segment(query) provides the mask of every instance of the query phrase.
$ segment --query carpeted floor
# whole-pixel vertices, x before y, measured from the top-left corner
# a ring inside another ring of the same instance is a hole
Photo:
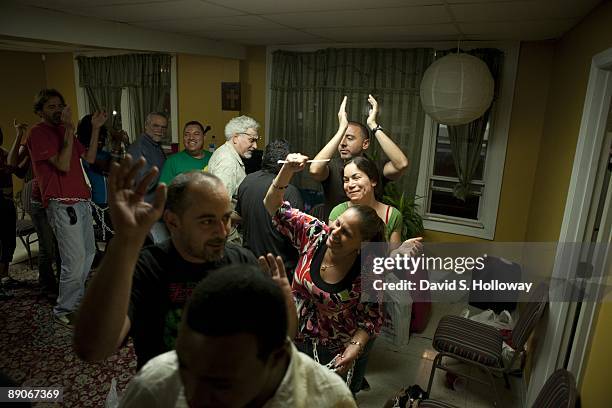
[[[16,295],[12,299],[0,301],[0,371],[24,386],[63,387],[63,402],[56,406],[69,407],[103,407],[113,378],[117,379],[117,390],[121,393],[135,372],[136,362],[131,342],[104,362],[92,364],[79,360],[72,350],[72,331],[54,322],[52,314],[52,304],[40,291],[37,282],[37,272],[29,269],[26,262],[11,266],[10,275],[21,283],[11,291]],[[34,406],[55,406],[53,405],[40,403]]]

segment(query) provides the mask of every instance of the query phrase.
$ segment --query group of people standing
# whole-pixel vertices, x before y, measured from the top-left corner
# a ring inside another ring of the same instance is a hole
[[[226,142],[212,154],[202,148],[206,128],[197,121],[188,122],[182,131],[185,150],[167,158],[160,144],[169,123],[163,113],[148,114],[144,131],[128,149],[128,155],[119,163],[111,163],[107,183],[107,202],[115,234],[80,303],[91,264],[93,236],[89,193],[79,160],[95,165],[100,130],[107,118],[103,112],[91,115],[91,135],[87,150],[74,137],[70,111],[57,91],[48,90],[34,107],[41,118],[40,131],[29,130],[28,145],[42,199],[59,244],[62,271],[56,317],[69,326],[75,323],[75,352],[88,362],[108,358],[129,336],[133,337],[139,371],[126,392],[124,406],[165,406],[158,401],[172,401],[172,406],[286,406],[287,398],[295,398],[298,389],[308,389],[325,406],[354,406],[353,396],[361,389],[369,352],[385,318],[382,304],[361,302],[361,245],[365,242],[401,242],[402,220],[398,210],[380,202],[380,191],[386,181],[398,179],[408,166],[408,159],[377,122],[378,104],[371,95],[367,126],[348,120],[345,97],[340,106],[338,130],[308,169],[313,178],[322,182],[326,201],[321,219],[305,213],[299,191],[289,183],[294,173],[307,168],[308,157],[291,152],[287,141],[271,141],[264,151],[262,170],[246,175],[244,160],[257,148],[259,124],[247,115],[234,118],[225,127]],[[389,160],[382,165],[364,156],[374,137]],[[145,246],[160,219],[170,239]],[[347,378],[350,392],[334,373],[326,365]],[[74,289],[64,290],[62,284],[73,278]],[[419,248],[419,240],[412,240],[407,247]],[[255,265],[272,277],[265,280]]]

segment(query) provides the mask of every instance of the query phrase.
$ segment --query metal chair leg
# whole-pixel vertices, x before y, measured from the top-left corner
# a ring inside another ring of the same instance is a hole
[[[29,243],[21,236],[17,237],[19,238],[22,244],[25,248],[27,252],[29,261],[30,269],[33,269],[33,265],[31,251]]]
[[[495,379],[491,371],[487,369],[485,369],[486,373],[488,374],[495,397],[495,400],[494,405],[497,407],[501,407],[500,401],[500,397],[495,383]]]
[[[510,385],[508,373],[504,372],[503,373],[504,378],[505,382],[505,385],[508,390],[510,390],[511,389],[511,385]]]
[[[430,376],[426,392],[426,398],[430,398],[431,391],[435,374],[435,370],[439,365],[441,363],[442,355],[441,353],[438,353],[434,359],[432,363],[432,367],[431,369]]]

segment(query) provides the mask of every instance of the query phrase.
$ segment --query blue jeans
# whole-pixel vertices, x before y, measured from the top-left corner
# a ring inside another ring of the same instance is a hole
[[[47,210],[48,219],[57,239],[60,256],[62,261],[59,288],[59,296],[53,312],[58,316],[62,316],[77,310],[80,301],[84,293],[85,285],[96,252],[93,225],[93,219],[89,202],[79,202],[69,205],[56,201],[50,200]]]
[[[371,337],[367,343],[361,355],[356,360],[350,385],[350,389],[353,394],[357,394],[361,389],[362,382],[365,375],[370,349],[371,351],[376,337]],[[320,345],[317,345],[317,352],[320,364],[325,365],[331,361],[338,353]],[[296,342],[295,344],[298,350],[314,358],[313,347],[312,342],[308,340],[304,342]]]
[[[39,249],[38,256],[39,282],[48,290],[58,292],[57,281],[52,265],[55,260],[57,271],[61,271],[61,263],[57,248],[57,243],[53,231],[50,226],[46,212],[41,203],[37,201],[31,201],[30,216],[38,237],[38,245]]]

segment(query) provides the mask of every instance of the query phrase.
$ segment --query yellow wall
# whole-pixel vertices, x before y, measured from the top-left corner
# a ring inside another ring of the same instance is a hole
[[[225,142],[224,131],[225,124],[232,118],[239,115],[239,111],[221,111],[221,82],[239,82],[240,78],[239,60],[222,58],[206,57],[183,54],[179,54],[177,60],[178,115],[179,123],[179,137],[181,149],[183,145],[182,136],[182,128],[185,122],[192,120],[197,120],[204,124],[213,126],[205,139],[205,147],[210,143],[214,134],[217,147]]]
[[[14,140],[13,118],[29,124],[37,123],[38,117],[33,113],[32,106],[34,97],[40,89],[45,86],[44,67],[40,54],[35,53],[0,51],[0,58],[3,62],[0,66],[0,87],[3,91],[3,96],[0,100],[0,126],[3,130],[4,138],[3,147],[8,150]]]
[[[3,91],[3,96],[0,100],[0,123],[4,136],[4,141],[2,145],[8,151],[14,140],[15,134],[13,123],[13,118],[31,125],[39,121],[38,116],[33,113],[32,106],[34,97],[41,88],[45,87],[45,79],[44,66],[40,54],[23,52],[0,51],[0,72],[0,87]],[[22,183],[18,178],[13,177],[15,192],[21,191]]]
[[[240,60],[240,75],[242,103],[242,107],[241,114],[250,116],[257,120],[261,126],[259,133],[262,138],[265,133],[265,111],[266,103],[265,99],[266,91],[266,47],[248,47],[245,60]],[[263,140],[257,147],[261,149],[266,146]]]
[[[612,365],[612,351],[609,350],[612,343],[612,303],[603,303],[599,311],[597,324],[594,331],[591,347],[580,391],[582,400],[582,407],[587,408],[609,407],[612,406],[612,393],[610,375],[610,368]]]
[[[612,47],[612,3],[606,2],[597,8],[584,20],[561,39],[555,49],[550,94],[544,125],[542,141],[540,148],[542,153],[538,165],[529,219],[528,236],[539,241],[556,241],[559,235],[569,184],[585,97],[592,57],[598,53]]]
[[[78,123],[78,112],[74,71],[73,58],[72,53],[55,53],[53,54],[46,54],[44,63],[45,69],[46,86],[50,88],[56,88],[64,97],[65,101],[72,109],[72,118],[75,125]]]
[[[612,2],[604,2],[572,30],[562,37],[555,49],[549,100],[545,118],[539,160],[530,212],[527,236],[537,240],[547,240],[556,241],[559,235],[572,168],[591,64],[592,57],[598,53],[612,47]],[[612,390],[609,369],[612,365],[612,304],[603,304],[599,312],[581,389],[582,400],[584,408],[612,406]]]

